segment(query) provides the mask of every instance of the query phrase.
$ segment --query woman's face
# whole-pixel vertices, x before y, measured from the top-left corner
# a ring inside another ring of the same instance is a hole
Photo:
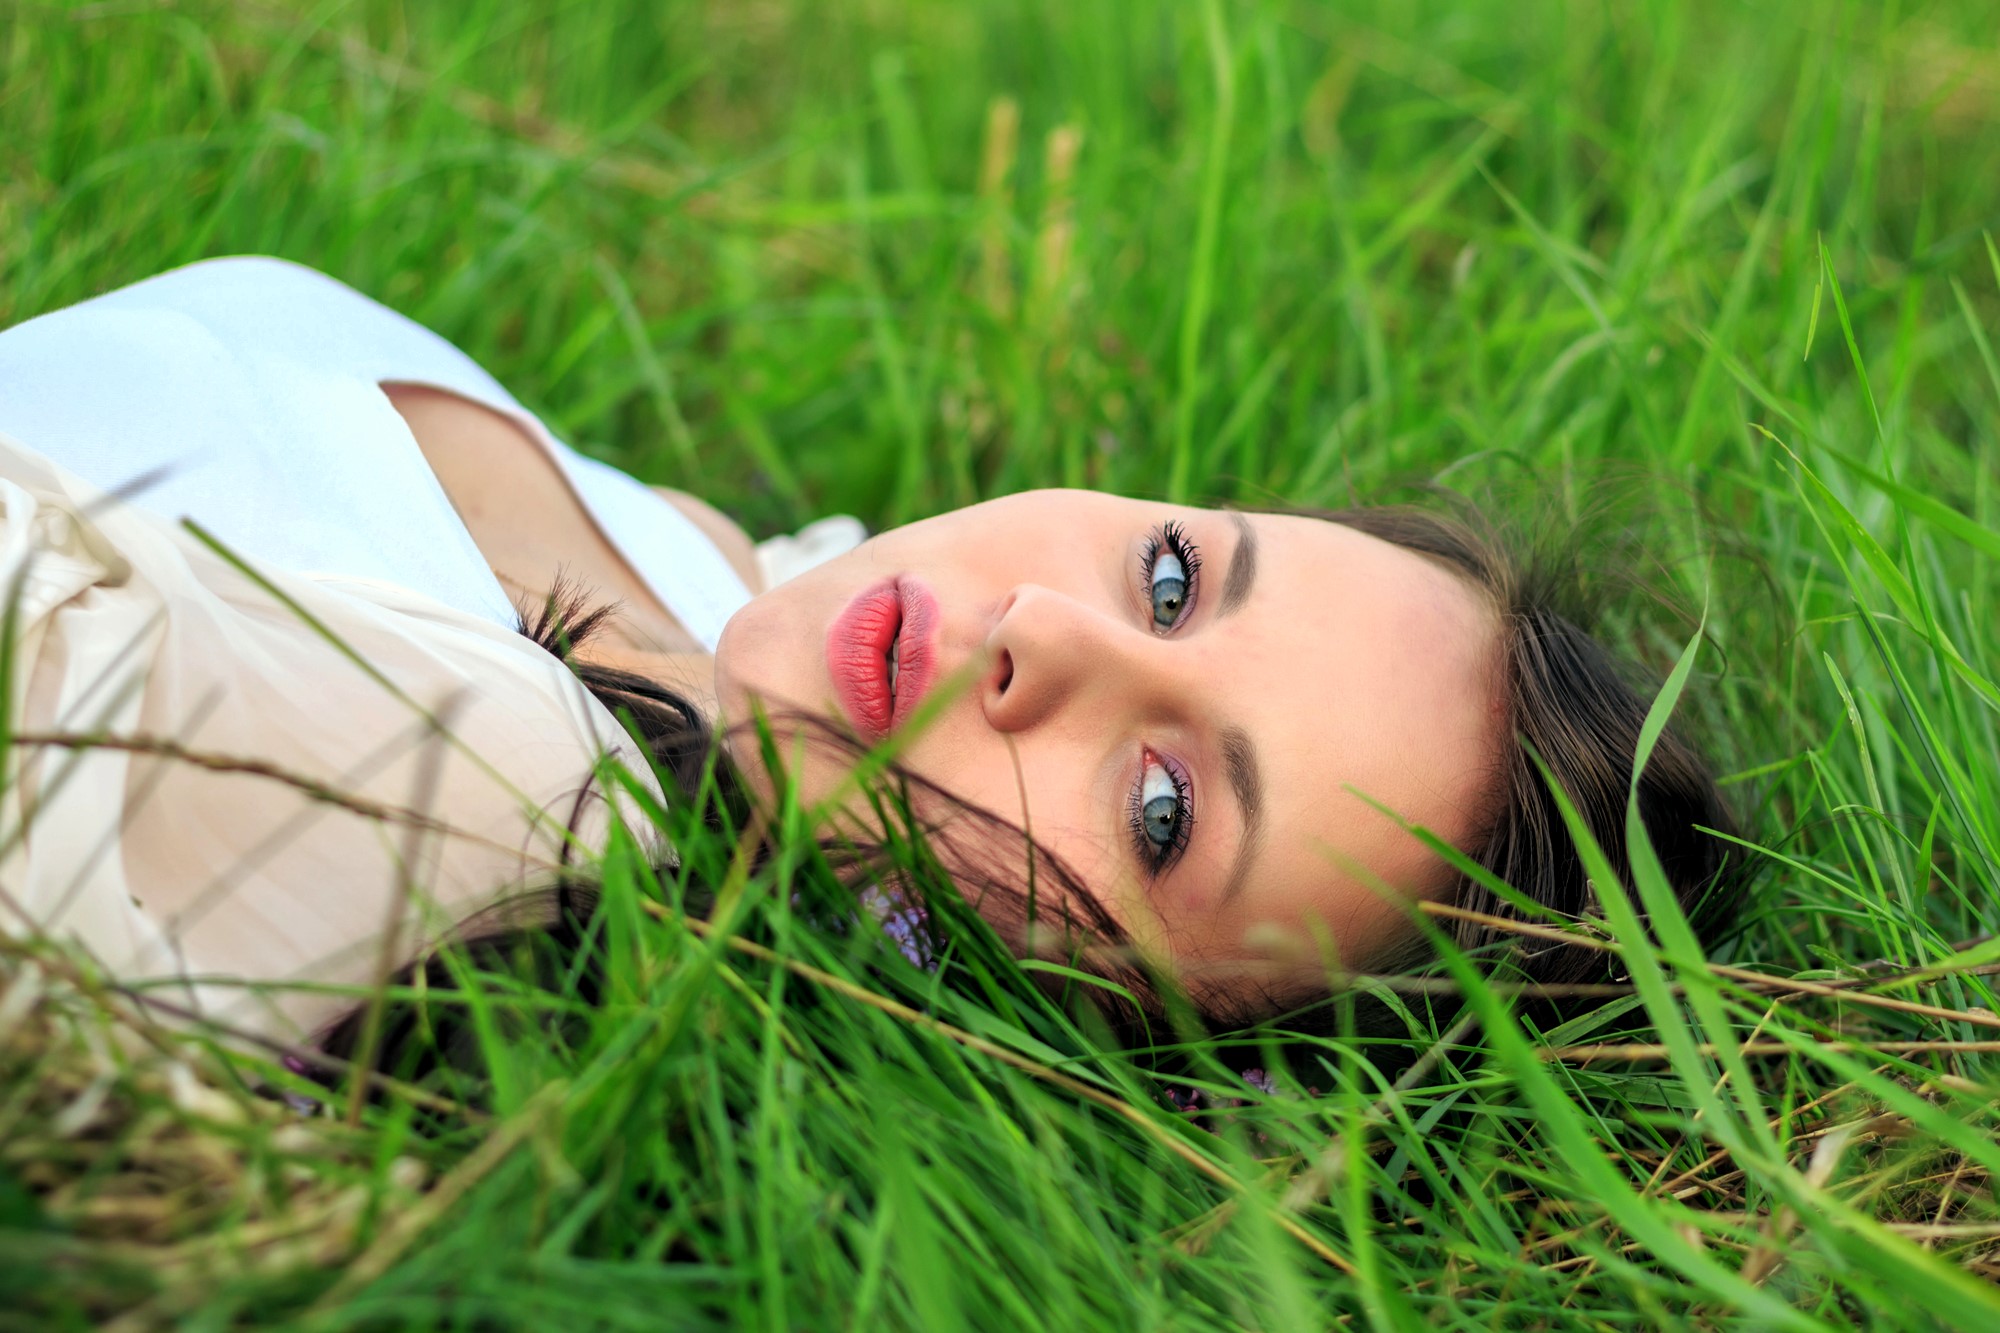
[[[1463,580],[1421,556],[1346,527],[1316,519],[1198,510],[1084,491],[1020,493],[889,531],[753,600],[728,623],[716,655],[716,683],[724,725],[749,720],[753,698],[773,716],[800,711],[841,720],[870,743],[901,726],[920,702],[936,710],[901,755],[911,771],[1021,826],[1076,874],[1133,939],[1196,984],[1202,969],[1319,959],[1330,944],[1346,967],[1366,967],[1408,927],[1374,884],[1421,897],[1444,879],[1437,858],[1361,797],[1366,796],[1458,844],[1474,835],[1500,735],[1494,613]],[[845,771],[840,759],[801,745],[797,776],[808,800],[833,791]]]

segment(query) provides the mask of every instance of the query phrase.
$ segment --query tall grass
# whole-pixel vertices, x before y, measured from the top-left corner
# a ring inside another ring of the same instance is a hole
[[[0,9],[0,323],[214,253],[268,251],[319,266],[452,337],[582,448],[710,498],[763,533],[844,509],[881,526],[1022,486],[1074,483],[1177,498],[1341,504],[1419,482],[1526,493],[1550,525],[1583,521],[1606,474],[1654,491],[1651,587],[1696,616],[1614,618],[1667,683],[1658,708],[1708,717],[1766,872],[1720,955],[1703,958],[1640,841],[1629,903],[1610,864],[1595,866],[1627,990],[1545,1031],[1457,955],[1392,994],[1408,1033],[1321,1040],[1266,1094],[1184,1039],[1185,1077],[1227,1110],[1177,1115],[1143,1061],[1105,1047],[970,931],[943,981],[908,966],[871,934],[809,923],[824,872],[799,836],[758,875],[729,881],[729,846],[680,829],[686,855],[729,887],[706,926],[623,851],[608,860],[609,998],[557,1038],[491,1039],[484,1110],[445,1116],[394,1089],[350,1125],[249,1095],[269,1068],[146,1028],[68,958],[9,944],[0,1018],[0,1323],[516,1327],[1990,1327],[2000,1323],[1995,967],[2000,967],[2000,624],[1994,603],[2000,433],[2000,70],[1990,4],[1117,0],[607,0],[11,3]],[[493,983],[473,994],[486,1013],[553,1004]]]

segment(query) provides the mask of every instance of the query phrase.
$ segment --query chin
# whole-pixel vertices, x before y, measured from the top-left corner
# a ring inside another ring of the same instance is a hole
[[[745,638],[755,638],[754,628],[745,626],[756,604],[752,602],[739,609],[725,624],[714,651],[713,678],[719,716],[713,720],[719,731],[746,716],[747,692],[732,668],[735,662],[743,659],[742,655],[746,647]]]
[[[786,749],[782,725],[774,719],[802,713],[809,715],[825,714],[829,705],[815,699],[815,681],[795,681],[803,637],[766,595],[743,606],[725,625],[714,654],[714,684],[718,715],[714,722],[718,733],[726,737],[731,728],[753,728],[760,708],[772,721],[782,752]],[[728,747],[739,773],[768,794],[769,784],[756,755],[757,744],[753,733],[745,735],[744,744]]]

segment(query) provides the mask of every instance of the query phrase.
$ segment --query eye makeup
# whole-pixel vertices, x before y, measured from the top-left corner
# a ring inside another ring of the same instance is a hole
[[[1141,551],[1139,588],[1140,604],[1149,611],[1153,631],[1162,634],[1170,633],[1184,623],[1195,605],[1202,563],[1198,548],[1186,536],[1181,524],[1176,521],[1168,521],[1150,533]]]
[[[1193,825],[1192,784],[1184,767],[1176,760],[1145,747],[1141,752],[1140,772],[1128,798],[1127,817],[1135,852],[1149,875],[1155,877],[1167,872],[1186,849]]]

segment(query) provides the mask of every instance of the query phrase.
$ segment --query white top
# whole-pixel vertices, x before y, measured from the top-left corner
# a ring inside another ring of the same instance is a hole
[[[279,569],[383,580],[511,629],[518,621],[512,606],[380,384],[399,381],[444,389],[509,416],[546,450],[605,537],[688,632],[712,651],[727,620],[751,595],[717,546],[685,515],[628,475],[566,447],[473,360],[434,333],[324,275],[286,261],[246,256],[192,264],[0,332],[0,429],[89,483],[169,518],[192,517],[230,549]]]
[[[574,454],[464,354],[415,324],[310,269],[256,258],[210,260],[0,332],[0,605],[17,598],[6,716],[16,737],[0,798],[0,932],[40,928],[82,943],[111,973],[241,1029],[298,1040],[355,1004],[354,994],[245,988],[243,981],[367,986],[374,980],[391,920],[398,964],[472,915],[604,847],[619,789],[601,776],[607,757],[653,782],[628,735],[560,662],[518,634],[512,608],[380,382],[427,383],[509,415],[546,449],[602,531],[688,631],[711,647],[747,591],[717,547],[673,506],[620,472]],[[779,578],[858,541],[859,527],[846,519],[760,549],[765,572]],[[179,526],[190,515],[254,575]]]
[[[6,706],[14,738],[0,800],[0,932],[37,928],[82,944],[117,979],[161,986],[163,997],[238,1027],[297,1040],[355,1004],[353,994],[247,990],[240,981],[367,985],[375,979],[385,926],[395,920],[397,964],[511,891],[534,888],[603,848],[620,788],[598,771],[607,757],[652,784],[636,745],[560,661],[514,631],[387,581],[264,570],[254,575],[158,516],[112,500],[41,456],[0,435],[0,598],[14,603],[14,644]]]

